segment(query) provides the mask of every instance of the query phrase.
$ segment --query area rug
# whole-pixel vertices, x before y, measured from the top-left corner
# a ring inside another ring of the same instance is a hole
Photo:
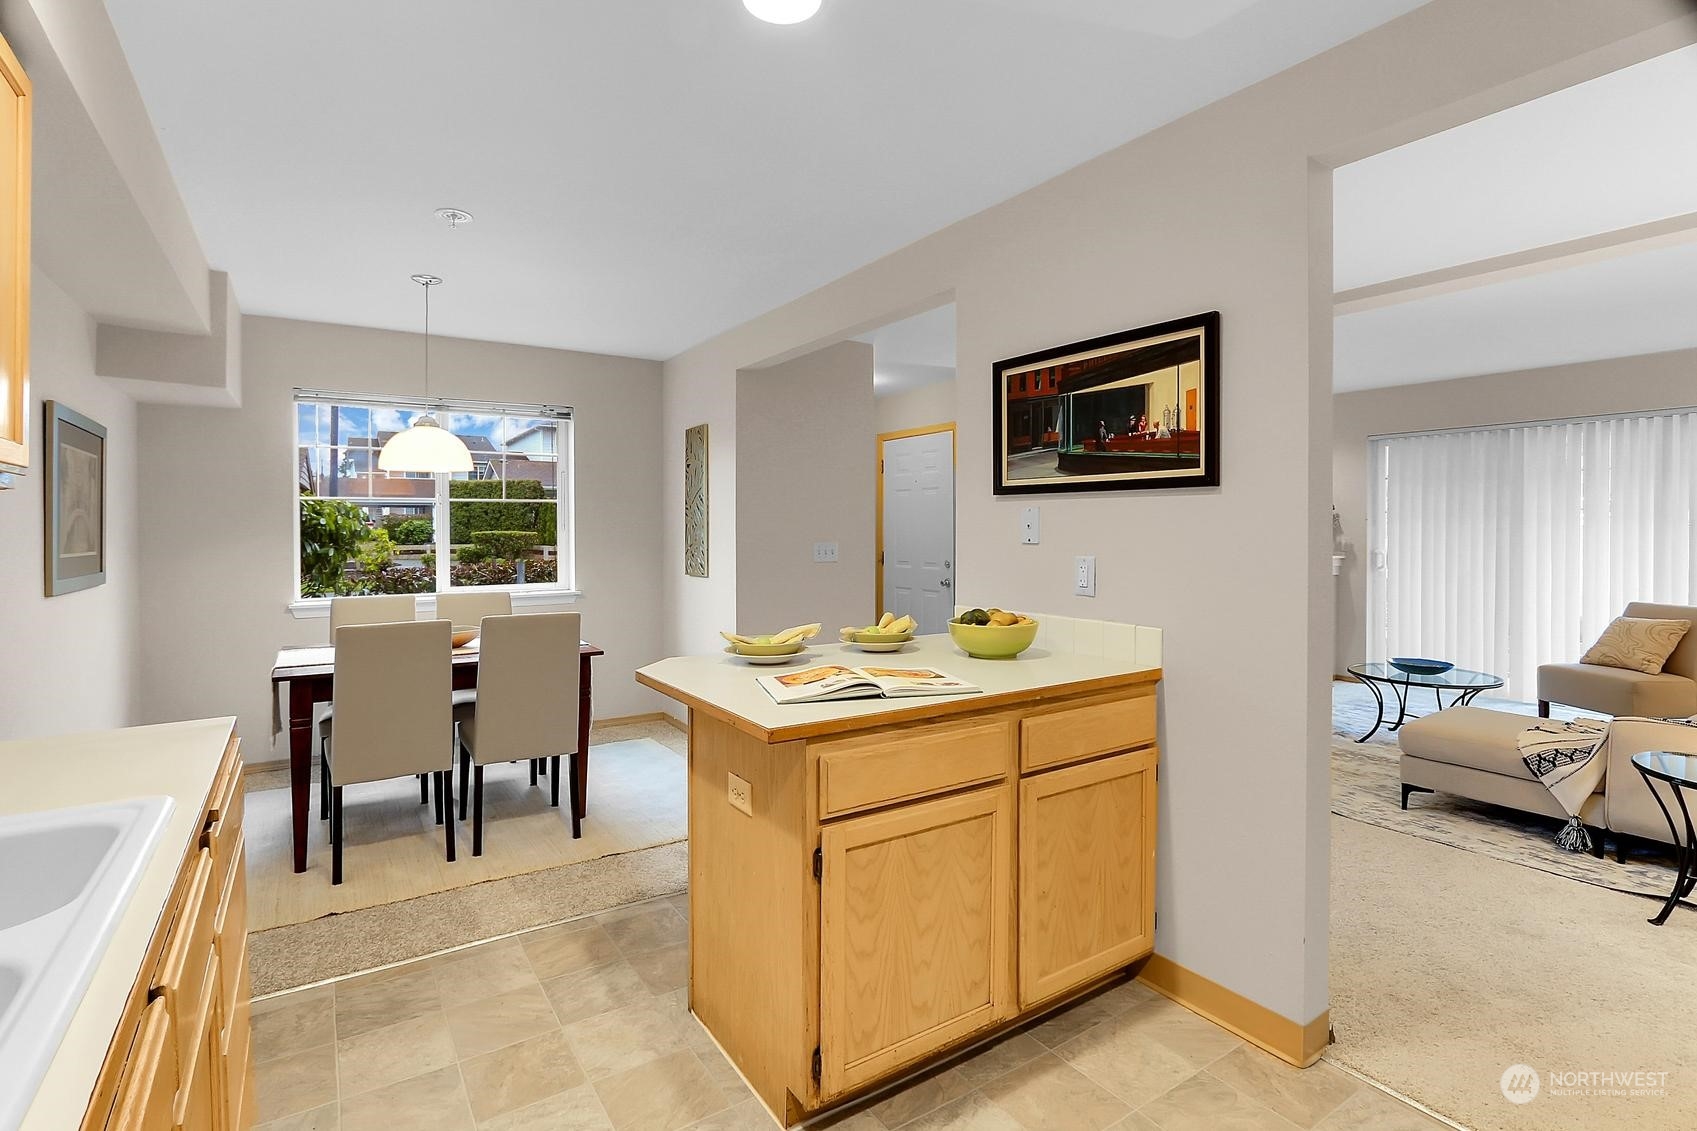
[[[257,932],[249,936],[251,973],[256,996],[274,993],[643,900],[685,891],[687,884],[687,845],[679,842],[538,871]]]
[[[328,822],[319,819],[318,786],[313,784],[307,872],[292,871],[290,800],[285,774],[257,775],[248,785],[245,822],[249,876],[249,926],[254,932],[313,920],[680,841],[687,836],[686,768],[680,749],[682,736],[662,724],[649,724],[647,736],[624,729],[615,740],[591,744],[588,811],[581,840],[571,838],[568,806],[550,807],[546,777],[533,788],[525,762],[485,768],[485,854],[472,856],[470,822],[455,824],[457,861],[445,861],[444,828],[435,823],[433,805],[421,804],[417,779],[407,778],[347,787],[342,805],[347,828],[343,885],[331,885]]]

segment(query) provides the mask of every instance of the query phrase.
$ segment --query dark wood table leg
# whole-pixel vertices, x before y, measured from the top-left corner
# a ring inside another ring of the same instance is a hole
[[[289,682],[288,726],[292,830],[295,873],[306,871],[312,748],[314,690],[310,679],[297,679]]]
[[[587,798],[588,764],[591,725],[592,679],[591,656],[583,655],[580,660],[580,692],[578,736],[578,749],[572,757],[576,771],[573,793],[574,813],[579,820],[587,816]]]

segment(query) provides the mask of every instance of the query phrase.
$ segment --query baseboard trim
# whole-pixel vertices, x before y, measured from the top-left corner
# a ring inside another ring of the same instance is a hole
[[[1329,1009],[1306,1024],[1297,1023],[1156,953],[1145,960],[1136,977],[1154,990],[1296,1067],[1307,1068],[1320,1058],[1330,1041]]]

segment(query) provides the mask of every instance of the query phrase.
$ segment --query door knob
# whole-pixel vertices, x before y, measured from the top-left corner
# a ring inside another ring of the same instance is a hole
[[[948,578],[942,578],[939,584],[943,588],[952,588],[952,580]]]

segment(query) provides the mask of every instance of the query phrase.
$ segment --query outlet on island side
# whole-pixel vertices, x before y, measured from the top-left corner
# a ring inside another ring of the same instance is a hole
[[[747,781],[732,773],[728,773],[728,802],[734,808],[749,816],[753,816],[752,805],[751,786]]]
[[[1096,560],[1093,555],[1075,556],[1074,577],[1074,596],[1096,597]]]

